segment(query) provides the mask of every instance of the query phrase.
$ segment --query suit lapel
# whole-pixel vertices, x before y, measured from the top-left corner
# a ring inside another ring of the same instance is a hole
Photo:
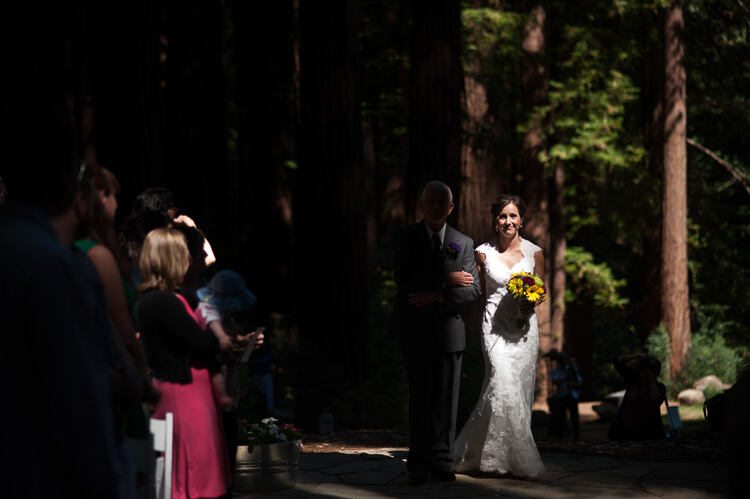
[[[446,224],[446,229],[444,238],[442,255],[443,257],[444,267],[448,272],[460,268],[460,261],[457,254],[455,257],[451,257],[446,250],[450,242],[456,245],[459,253],[462,249],[459,241],[460,239],[460,233]]]

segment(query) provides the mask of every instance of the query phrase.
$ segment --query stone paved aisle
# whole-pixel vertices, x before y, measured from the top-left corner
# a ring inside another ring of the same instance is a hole
[[[286,498],[354,498],[358,499],[393,498],[541,498],[547,499],[612,498],[718,499],[728,497],[729,488],[725,471],[720,463],[672,463],[626,460],[609,457],[580,456],[541,453],[546,471],[540,478],[532,480],[474,477],[459,474],[456,482],[450,483],[431,481],[421,485],[413,485],[408,482],[404,461],[407,453],[402,449],[378,449],[363,453],[301,453],[297,487],[273,492],[235,495],[235,499]]]

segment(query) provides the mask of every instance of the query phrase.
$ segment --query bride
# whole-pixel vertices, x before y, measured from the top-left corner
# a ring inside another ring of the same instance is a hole
[[[539,340],[537,319],[532,309],[540,302],[517,301],[508,293],[507,286],[512,274],[523,271],[537,274],[543,279],[544,263],[541,248],[522,238],[519,233],[527,206],[518,195],[500,195],[491,206],[495,239],[478,247],[476,257],[486,301],[482,322],[482,333],[485,362],[485,377],[481,395],[472,414],[456,440],[454,450],[454,468],[456,472],[477,471],[523,477],[535,477],[545,471],[531,431],[531,413],[535,384],[535,373]],[[515,327],[519,306],[528,322],[528,327],[522,330]]]

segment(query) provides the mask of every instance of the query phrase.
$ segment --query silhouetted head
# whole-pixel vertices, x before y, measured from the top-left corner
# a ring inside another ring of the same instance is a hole
[[[41,103],[23,103],[14,106],[3,114],[0,136],[0,176],[6,185],[6,200],[31,204],[40,208],[49,216],[59,215],[67,210],[72,204],[85,169],[83,161],[76,153],[77,140],[73,124],[64,106]]]
[[[451,213],[454,206],[452,192],[448,186],[442,182],[438,181],[431,181],[426,186],[419,201],[419,205],[426,224],[429,228],[435,232],[439,231],[446,222],[447,218]]]
[[[646,370],[653,374],[656,378],[659,376],[661,369],[661,362],[656,358],[649,356],[647,358],[639,360],[639,369]]]
[[[169,217],[170,220],[176,216],[177,210],[172,192],[165,188],[148,188],[139,194],[133,202],[131,216],[136,217],[143,212],[148,211],[154,211],[161,212]]]

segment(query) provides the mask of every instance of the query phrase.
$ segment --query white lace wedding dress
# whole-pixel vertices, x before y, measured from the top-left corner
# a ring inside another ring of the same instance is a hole
[[[487,299],[482,322],[483,349],[485,358],[485,377],[481,395],[474,410],[456,440],[454,449],[454,470],[458,472],[475,471],[503,474],[509,473],[517,477],[535,477],[545,471],[531,431],[531,407],[533,402],[535,383],[535,373],[539,340],[537,318],[533,312],[528,318],[528,328],[524,331],[516,328],[517,304],[506,288],[511,275],[520,271],[534,272],[535,262],[533,254],[542,249],[527,240],[521,240],[522,260],[509,269],[501,262],[493,245],[486,243],[476,249],[485,255],[485,272]]]

